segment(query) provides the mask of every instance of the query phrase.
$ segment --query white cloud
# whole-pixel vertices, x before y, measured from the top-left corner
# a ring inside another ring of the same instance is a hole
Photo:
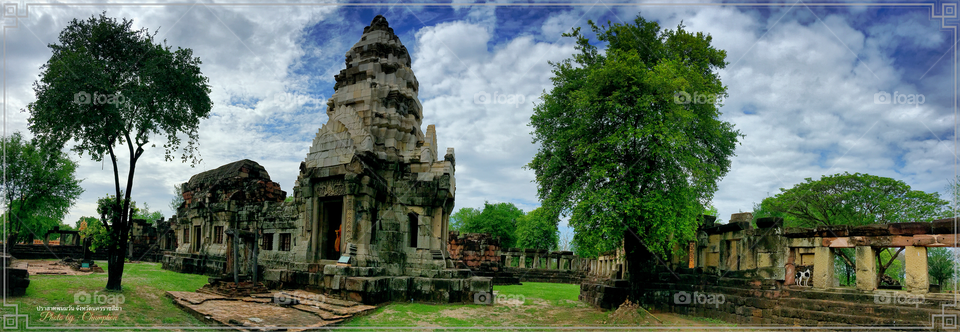
[[[512,201],[526,211],[536,207],[525,202],[537,202],[533,171],[521,169],[531,159],[536,150],[529,133],[532,129],[527,126],[535,99],[552,86],[549,79],[552,75],[547,61],[557,61],[569,57],[573,52],[572,44],[564,43],[553,44],[534,41],[529,35],[506,40],[499,44],[489,45],[490,37],[487,29],[479,24],[457,21],[421,29],[417,34],[417,53],[413,55],[413,68],[421,85],[420,96],[424,106],[424,124],[436,123],[440,146],[453,146],[457,153],[458,207],[481,207],[484,201]],[[476,98],[488,98],[493,101],[487,104],[476,103]],[[498,104],[499,100],[511,104]]]
[[[527,212],[536,206],[537,194],[532,171],[521,168],[537,153],[527,124],[538,96],[552,87],[550,61],[560,61],[574,53],[573,40],[559,36],[575,25],[583,27],[588,19],[605,23],[607,19],[631,22],[640,8],[645,18],[659,21],[664,28],[674,29],[682,20],[688,31],[710,33],[716,47],[727,50],[729,66],[719,72],[729,91],[721,117],[746,134],[714,200],[724,220],[739,210],[750,211],[752,203],[809,178],[848,171],[895,177],[920,190],[944,192],[946,181],[953,176],[953,82],[949,57],[939,58],[953,47],[924,10],[907,11],[865,23],[841,11],[813,15],[804,7],[780,8],[765,12],[749,8],[719,7],[576,7],[554,11],[541,22],[515,35],[505,36],[496,28],[505,20],[494,7],[479,6],[452,10],[460,19],[449,20],[423,8],[386,8],[419,28],[398,32],[412,54],[425,114],[424,125],[436,124],[440,148],[455,147],[457,154],[457,207],[480,207],[484,200],[513,202]],[[205,161],[194,169],[178,162],[164,162],[161,149],[148,149],[138,166],[133,198],[171,215],[167,204],[172,196],[172,186],[198,173],[242,158],[261,162],[284,190],[290,191],[313,135],[325,120],[325,96],[308,94],[318,86],[333,86],[333,76],[344,66],[342,50],[356,42],[362,27],[348,22],[331,7],[230,7],[199,4],[195,6],[108,8],[108,16],[135,18],[135,25],[158,30],[170,45],[193,49],[210,81],[214,106],[212,117],[201,122],[199,147]],[[103,9],[56,7],[35,11],[6,35],[7,85],[6,130],[27,132],[27,114],[18,111],[35,98],[30,86],[50,53],[46,45],[53,42],[71,17],[86,18]],[[94,215],[96,198],[114,191],[110,166],[74,156],[80,163],[79,173],[86,191],[65,222],[71,223],[83,215]],[[919,107],[875,104],[873,98],[878,91],[925,94],[927,102]],[[523,96],[522,102],[509,104],[477,104],[474,99],[486,96]],[[334,28],[309,35],[304,32],[321,20]],[[916,49],[923,57],[904,51]],[[858,7],[857,12],[875,13]]]

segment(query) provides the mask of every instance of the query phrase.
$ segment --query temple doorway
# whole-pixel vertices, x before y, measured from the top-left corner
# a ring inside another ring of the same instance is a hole
[[[341,250],[343,246],[342,240],[342,217],[343,201],[341,197],[336,200],[322,202],[321,225],[323,225],[321,235],[323,236],[321,252],[321,259],[330,259],[334,260],[339,259]]]

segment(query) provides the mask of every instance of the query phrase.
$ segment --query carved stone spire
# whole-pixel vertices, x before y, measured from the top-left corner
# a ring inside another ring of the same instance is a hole
[[[323,167],[348,162],[347,156],[357,152],[371,151],[383,160],[408,162],[421,159],[425,136],[420,128],[423,115],[418,95],[419,84],[411,68],[411,57],[384,17],[378,15],[364,30],[360,40],[346,52],[346,67],[335,76],[334,94],[327,102],[327,113],[329,120],[318,133],[306,162],[308,167]],[[431,147],[431,159],[436,161],[436,147]],[[320,153],[336,149],[335,153]],[[333,160],[333,154],[343,156]]]

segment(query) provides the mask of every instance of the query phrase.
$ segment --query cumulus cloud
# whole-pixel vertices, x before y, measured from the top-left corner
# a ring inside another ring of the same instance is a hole
[[[723,219],[807,178],[849,171],[899,178],[919,190],[945,192],[946,181],[952,177],[954,129],[952,65],[947,54],[954,46],[925,9],[881,13],[872,8],[827,9],[798,6],[767,9],[728,7],[607,7],[600,5],[568,7],[384,7],[392,26],[410,50],[424,108],[424,126],[436,123],[440,147],[455,147],[457,155],[457,207],[480,207],[484,201],[513,203],[527,211],[539,206],[533,172],[523,168],[538,150],[530,136],[529,118],[540,95],[552,88],[550,61],[561,61],[575,52],[571,39],[559,35],[592,21],[632,22],[638,12],[672,30],[682,22],[687,30],[709,33],[715,46],[727,51],[729,65],[719,73],[730,94],[724,101],[722,118],[746,134],[714,200]],[[289,191],[315,132],[326,121],[325,102],[332,90],[334,76],[343,66],[343,54],[356,40],[374,10],[330,7],[222,6],[198,4],[194,6],[146,7],[52,7],[34,11],[5,37],[7,63],[6,133],[27,130],[27,114],[18,112],[35,98],[30,87],[50,53],[46,45],[54,42],[71,17],[83,19],[107,9],[108,16],[134,18],[136,26],[154,30],[171,45],[193,49],[212,85],[213,115],[200,123],[200,148],[204,161],[195,168],[176,162],[164,162],[161,149],[148,149],[138,166],[133,198],[171,215],[167,203],[172,197],[172,187],[193,175],[239,159],[251,159],[263,164],[283,189]],[[75,155],[86,191],[65,222],[94,214],[96,198],[114,191],[110,167]],[[925,95],[924,105],[875,104],[878,92]]]

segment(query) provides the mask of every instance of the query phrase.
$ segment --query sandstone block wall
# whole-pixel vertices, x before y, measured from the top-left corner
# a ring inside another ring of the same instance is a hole
[[[957,311],[952,307],[942,307],[953,303],[953,297],[947,294],[925,294],[920,301],[911,302],[904,299],[920,299],[919,295],[896,291],[878,293],[865,293],[850,289],[821,290],[804,287],[785,286],[779,281],[720,277],[714,275],[661,273],[658,280],[634,286],[638,288],[638,302],[657,310],[718,319],[744,326],[810,326],[829,330],[830,326],[840,329],[856,326],[868,326],[883,329],[891,327],[931,327],[935,330],[943,330],[942,314],[957,315]],[[621,298],[597,298],[596,285],[585,284],[582,288],[581,299],[600,307],[616,308]],[[616,288],[607,288],[605,295],[616,292]],[[931,325],[940,317],[938,328]]]
[[[449,232],[449,240],[448,251],[450,254],[450,258],[456,262],[460,262],[465,266],[473,270],[490,271],[499,271],[501,267],[500,247],[500,243],[498,239],[492,238],[489,234],[481,233],[467,233],[461,234],[456,231]]]

